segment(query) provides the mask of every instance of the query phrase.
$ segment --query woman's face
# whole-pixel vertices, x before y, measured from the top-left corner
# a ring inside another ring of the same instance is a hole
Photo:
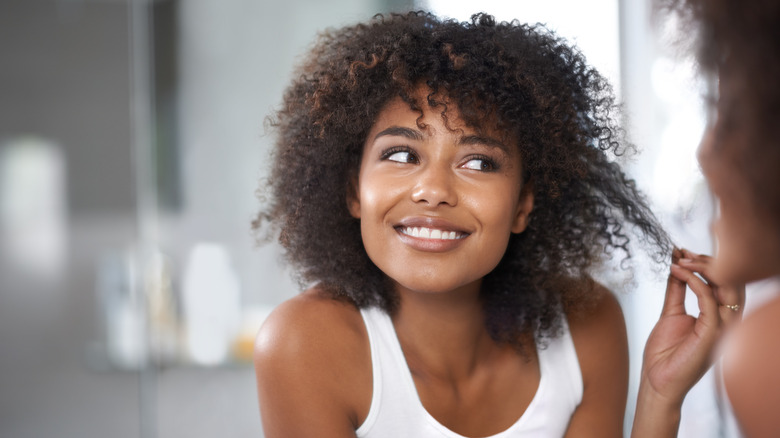
[[[715,126],[708,130],[700,145],[698,157],[703,172],[713,193],[719,201],[719,212],[712,224],[712,229],[717,241],[717,255],[714,268],[716,281],[736,283],[750,282],[780,274],[780,228],[756,203],[761,202],[760,191],[754,185],[755,178],[748,179],[738,163],[742,162],[740,155],[751,149],[746,147],[747,137],[737,124],[730,123],[726,129],[717,125],[722,122],[723,103],[721,103],[720,114]],[[721,98],[728,95],[727,83],[721,78]]]
[[[399,97],[388,103],[379,114],[365,142],[359,176],[354,192],[349,197],[350,214],[361,220],[361,231],[365,248],[372,261],[402,289],[425,292],[442,292],[463,288],[478,288],[482,277],[494,269],[504,254],[511,233],[523,232],[533,201],[530,190],[523,190],[520,156],[515,145],[503,143],[499,135],[490,131],[478,132],[464,124],[452,104],[447,110],[447,125],[441,115],[442,107],[432,108],[424,104],[421,116]],[[416,95],[421,102],[425,102],[426,89]]]

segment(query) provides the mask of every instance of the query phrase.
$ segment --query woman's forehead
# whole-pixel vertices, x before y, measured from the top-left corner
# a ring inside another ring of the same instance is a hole
[[[374,122],[374,127],[383,123],[387,123],[388,119],[404,119],[407,123],[416,125],[419,129],[427,131],[432,129],[430,122],[440,120],[448,130],[465,135],[475,134],[484,137],[494,139],[508,146],[517,146],[515,133],[502,125],[496,109],[489,109],[475,103],[470,108],[461,108],[461,104],[455,101],[449,92],[441,92],[434,93],[429,87],[418,87],[406,100],[399,95],[393,97],[385,103]]]

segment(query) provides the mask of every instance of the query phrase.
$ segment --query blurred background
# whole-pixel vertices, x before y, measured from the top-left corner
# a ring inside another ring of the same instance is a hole
[[[0,368],[0,438],[43,437],[262,437],[251,359],[253,336],[270,309],[298,291],[273,244],[257,245],[249,224],[262,202],[255,193],[266,173],[272,135],[265,132],[264,120],[278,104],[294,66],[319,30],[367,19],[376,13],[424,7],[451,18],[466,19],[475,11],[473,2],[392,0],[5,0],[0,3]],[[544,23],[579,46],[591,63],[610,78],[625,104],[629,134],[643,154],[626,163],[679,244],[698,252],[712,253],[708,224],[715,207],[696,165],[695,150],[707,118],[700,98],[707,85],[696,79],[692,61],[669,44],[678,39],[673,22],[653,22],[649,0],[604,0],[480,1],[478,6],[501,19]],[[602,278],[619,294],[628,321],[632,358],[632,401],[644,342],[660,311],[665,279],[640,260],[633,282],[609,269]],[[708,374],[686,402],[680,436],[736,436],[733,423],[718,401],[717,378]],[[628,426],[634,407],[629,401]]]

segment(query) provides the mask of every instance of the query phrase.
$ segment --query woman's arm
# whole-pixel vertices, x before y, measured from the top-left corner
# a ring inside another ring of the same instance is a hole
[[[599,437],[618,437],[622,436],[628,384],[628,348],[625,324],[620,306],[614,296],[606,289],[602,288],[598,302],[594,308],[580,315],[570,315],[569,322],[583,377],[583,399],[573,416],[566,434],[566,438]]]
[[[725,326],[739,320],[741,316],[741,307],[744,303],[744,287],[720,287],[712,280],[711,269],[712,261],[710,257],[696,254],[686,251],[675,250],[671,272],[668,279],[665,299],[661,316],[649,337],[645,349],[638,398],[632,434],[633,438],[650,437],[655,438],[676,437],[680,419],[680,411],[684,397],[690,389],[703,375],[712,363],[713,352]],[[686,285],[696,294],[700,313],[697,317],[689,316],[684,308]],[[737,312],[720,304],[739,305]]]
[[[260,408],[264,432],[267,438],[300,437],[354,437],[356,429],[365,418],[370,406],[372,390],[370,347],[360,314],[352,305],[321,296],[314,292],[308,292],[284,303],[276,309],[264,324],[257,337],[254,359]]]

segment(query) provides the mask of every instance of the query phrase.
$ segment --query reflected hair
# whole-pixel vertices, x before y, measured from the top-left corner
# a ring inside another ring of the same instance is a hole
[[[698,63],[705,76],[712,78],[720,76],[721,95],[709,96],[710,105],[717,106],[718,120],[713,151],[729,154],[726,159],[732,163],[749,185],[749,190],[745,194],[754,206],[775,224],[780,223],[780,156],[780,48],[780,0],[657,0],[656,6],[665,14],[671,13],[681,19],[683,33],[695,35],[695,47]]]

